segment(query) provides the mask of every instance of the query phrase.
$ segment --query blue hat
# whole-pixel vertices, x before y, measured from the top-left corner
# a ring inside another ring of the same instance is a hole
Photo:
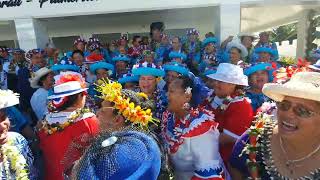
[[[271,69],[272,67],[273,66],[269,63],[256,63],[258,64],[254,64],[244,70],[244,74],[247,76],[249,76],[258,71],[267,71]]]
[[[21,54],[25,53],[25,51],[19,48],[15,48],[10,51],[13,53],[23,53]]]
[[[136,76],[131,73],[126,73],[128,74],[123,74],[121,78],[118,79],[118,81],[121,85],[122,84],[133,82],[138,82],[139,80],[139,76]]]
[[[113,57],[112,60],[113,61],[115,62],[120,61],[130,62],[130,58],[128,56],[121,54],[120,55]]]
[[[62,57],[58,63],[58,64],[53,65],[51,68],[52,71],[56,71],[67,70],[78,72],[79,71],[79,67],[74,64],[68,57],[64,56],[65,57]]]
[[[187,58],[186,54],[178,52],[173,52],[173,51],[169,53],[169,57],[170,59],[179,58],[182,60],[186,60]]]
[[[205,47],[210,43],[216,44],[217,43],[217,39],[213,37],[209,37],[207,38],[202,42],[202,46]]]
[[[190,71],[182,64],[177,62],[171,62],[171,63],[164,65],[163,68],[166,72],[169,71],[173,71],[178,73],[184,76],[188,76],[188,75]]]
[[[272,56],[276,56],[277,54],[276,50],[269,47],[259,47],[255,48],[254,52],[258,54],[262,52],[264,52],[268,53]]]
[[[145,63],[140,63],[133,66],[133,68],[132,73],[136,76],[148,76],[163,77],[165,74],[164,70],[160,67],[162,66],[156,66],[155,64],[151,63],[143,62]]]
[[[216,68],[206,68],[203,74],[203,76],[206,76],[211,74],[215,74],[217,70]]]
[[[91,73],[96,74],[96,70],[101,69],[111,70],[113,75],[114,70],[114,66],[112,64],[104,62],[99,62],[92,64],[90,67],[90,69]]]
[[[106,133],[99,136],[89,147],[85,153],[80,159],[74,173],[77,179],[106,180],[134,180],[138,179],[155,180],[158,178],[160,172],[161,162],[161,154],[158,146],[155,140],[151,137],[143,133],[136,131],[118,131],[110,134]]]

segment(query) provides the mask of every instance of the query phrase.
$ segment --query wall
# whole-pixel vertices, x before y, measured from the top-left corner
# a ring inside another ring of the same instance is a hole
[[[104,15],[84,16],[40,19],[40,21],[47,27],[48,31],[49,37],[55,37],[72,36],[76,35],[83,36],[94,34],[124,33],[134,33],[149,32],[149,26],[151,22],[158,21],[162,21],[166,24],[166,29],[174,29],[197,28],[203,36],[207,31],[214,31],[214,22],[213,17],[217,7],[208,7],[204,8],[193,8],[170,10],[152,11],[148,11],[129,13],[108,14]]]

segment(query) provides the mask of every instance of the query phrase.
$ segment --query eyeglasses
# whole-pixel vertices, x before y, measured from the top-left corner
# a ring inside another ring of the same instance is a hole
[[[294,106],[293,107],[292,102],[285,100],[281,102],[277,102],[277,106],[278,110],[284,111],[288,111],[292,108],[295,115],[301,118],[309,118],[315,115],[315,112],[310,110],[306,107],[300,104],[298,104]]]

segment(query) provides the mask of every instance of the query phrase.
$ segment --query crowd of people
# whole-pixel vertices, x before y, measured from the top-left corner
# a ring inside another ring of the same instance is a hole
[[[299,59],[295,65],[286,65],[279,61],[279,56],[276,44],[270,41],[268,32],[261,32],[257,38],[254,34],[242,33],[235,37],[231,36],[220,43],[212,32],[208,32],[202,41],[199,37],[199,32],[195,29],[188,30],[185,37],[173,37],[164,33],[165,27],[163,22],[155,22],[150,25],[150,37],[134,36],[130,41],[128,35],[123,35],[117,40],[106,44],[93,37],[87,40],[78,37],[74,42],[72,51],[62,52],[49,42],[45,49],[32,49],[27,52],[18,48],[12,49],[5,47],[0,48],[1,71],[0,78],[0,178],[5,179],[44,179],[48,180],[77,179],[165,179],[187,180],[258,179],[320,179],[320,92],[320,60],[313,62]],[[320,59],[320,51],[315,50],[312,57]]]

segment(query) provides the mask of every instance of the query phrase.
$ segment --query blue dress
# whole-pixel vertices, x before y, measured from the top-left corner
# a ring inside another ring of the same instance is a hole
[[[10,123],[10,131],[14,131],[15,132],[20,133],[23,128],[28,124],[28,122],[27,120],[17,108],[13,106],[6,108],[6,112],[8,116]]]
[[[270,99],[262,93],[255,93],[248,91],[247,90],[246,95],[251,101],[251,105],[255,113],[257,109],[261,107],[263,103],[268,101]]]

